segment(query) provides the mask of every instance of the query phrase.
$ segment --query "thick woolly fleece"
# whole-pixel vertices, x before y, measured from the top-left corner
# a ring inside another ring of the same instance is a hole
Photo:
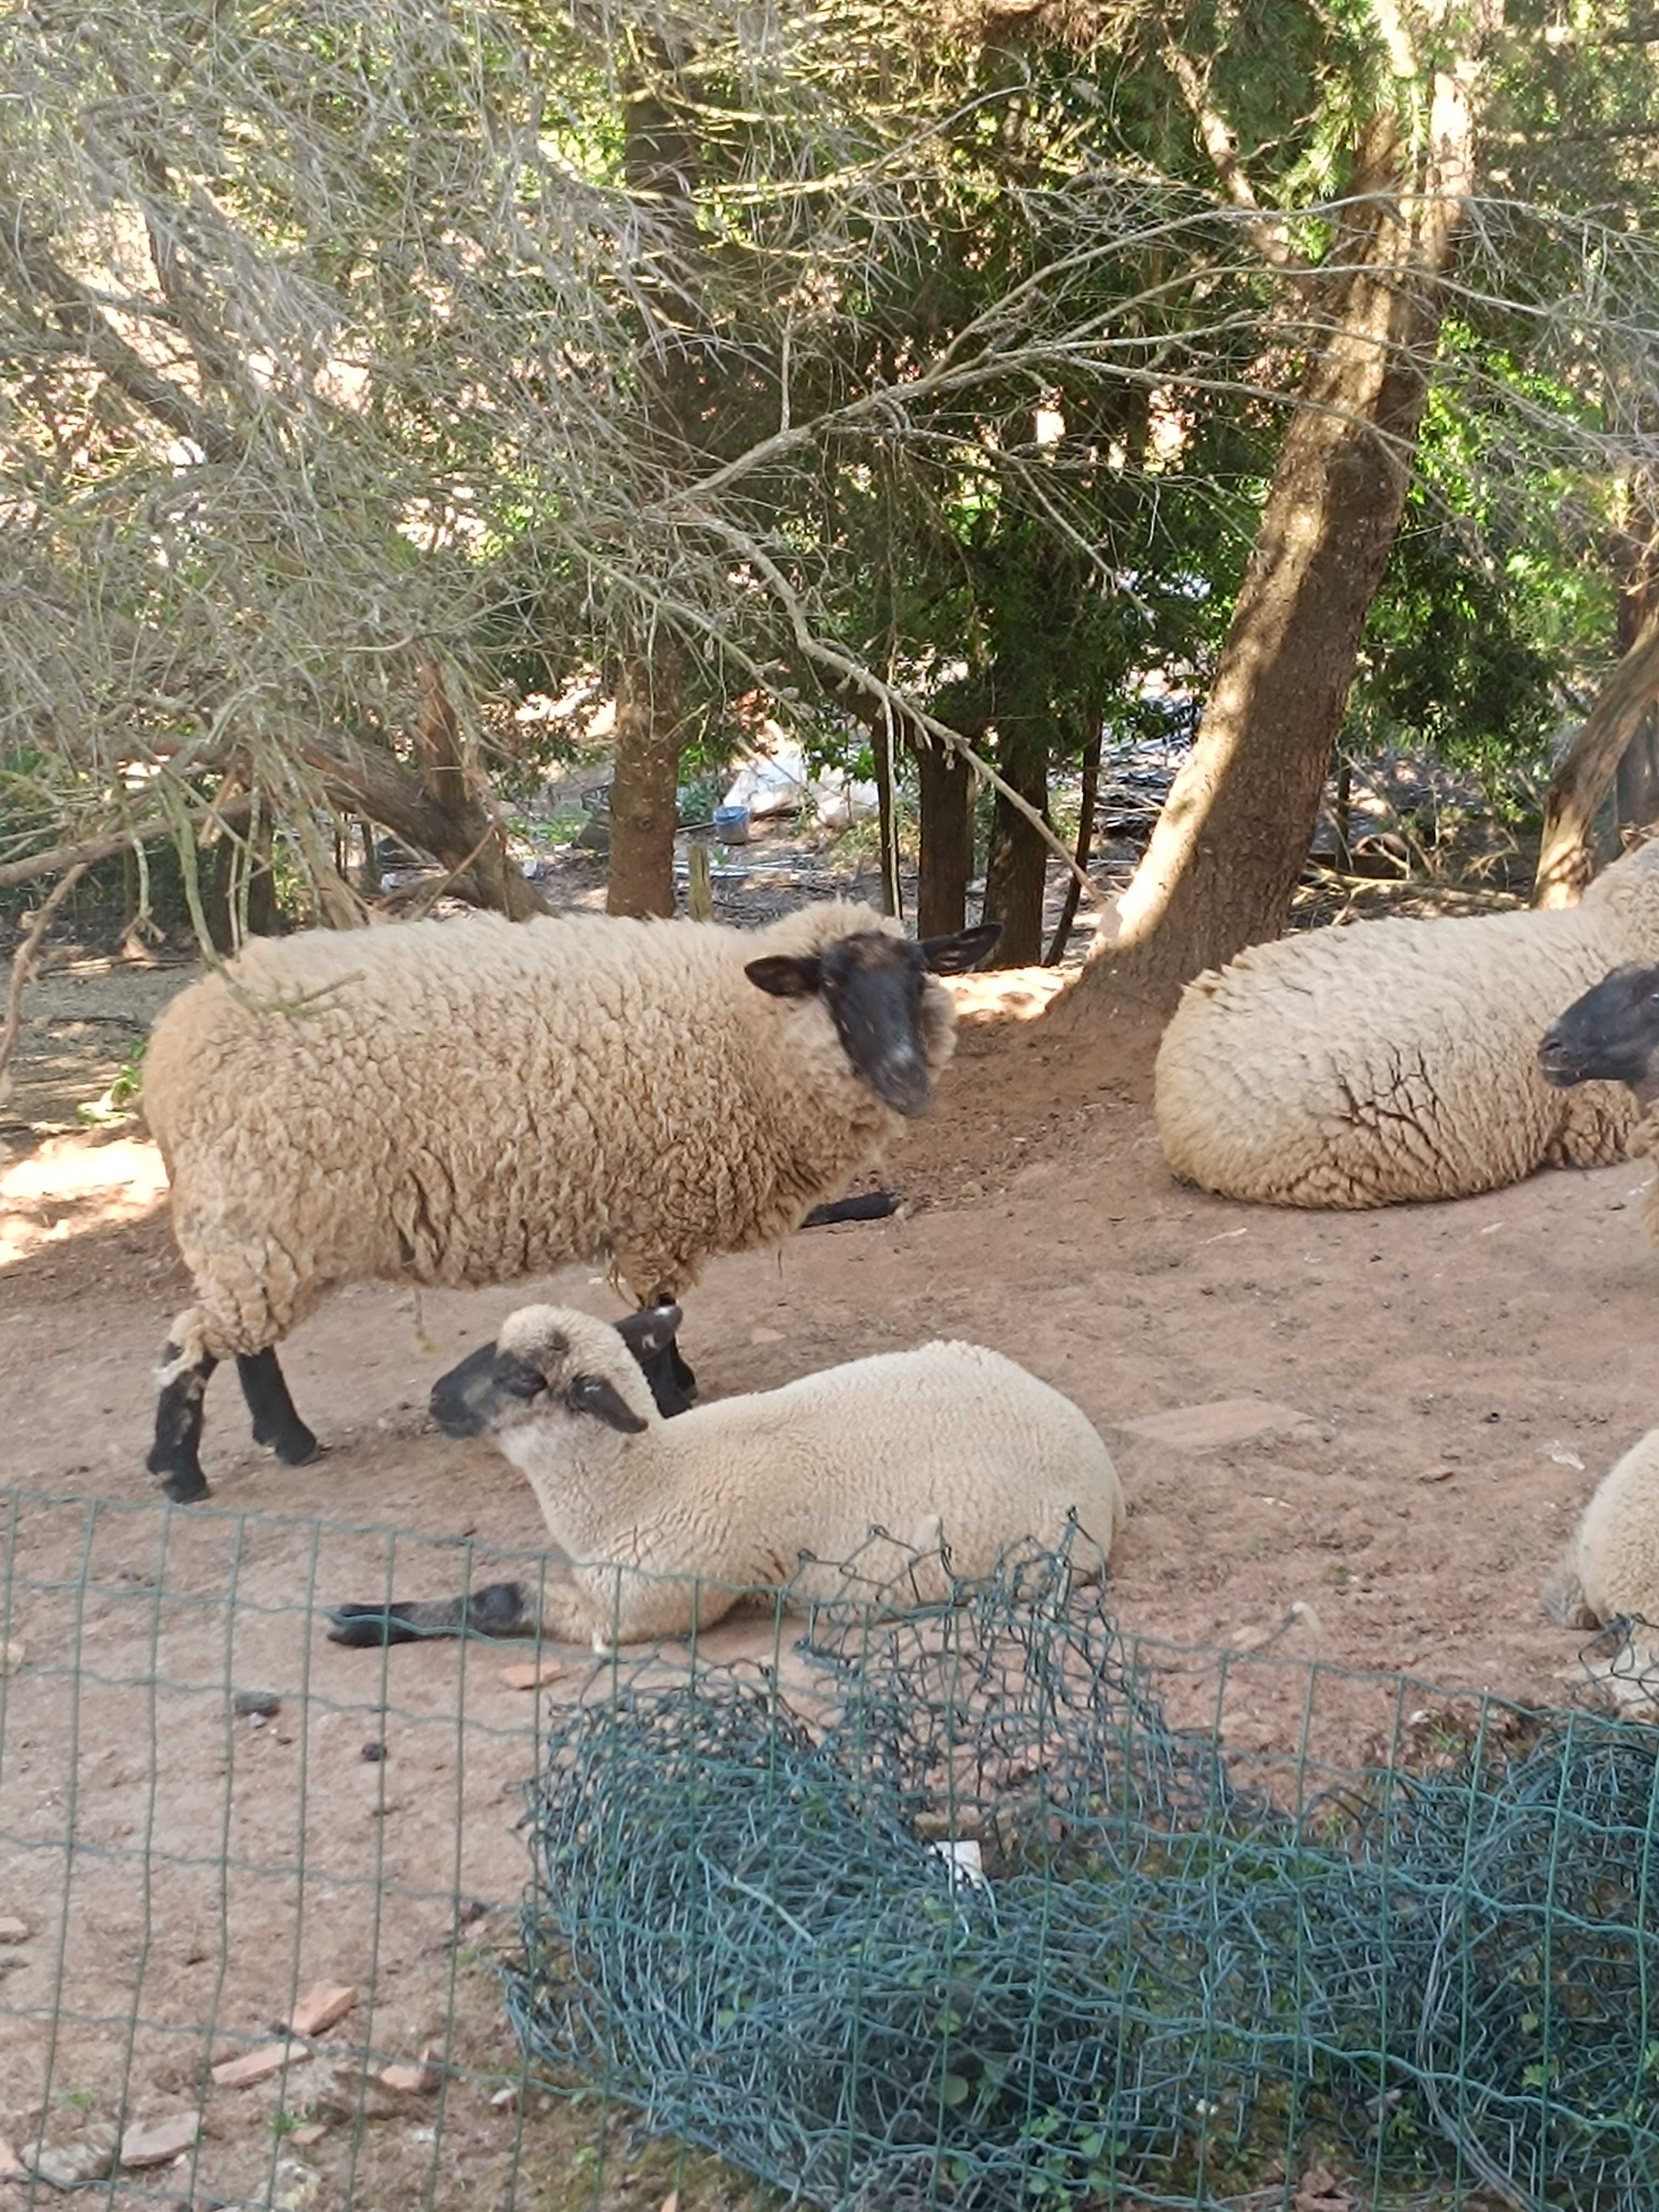
[[[167,1168],[175,1236],[198,1299],[170,1332],[182,1366],[276,1345],[338,1284],[374,1279],[465,1287],[509,1282],[575,1261],[610,1266],[640,1300],[689,1289],[710,1256],[770,1244],[876,1163],[904,1121],[854,1074],[819,998],[776,999],[747,980],[744,963],[768,954],[805,955],[849,933],[896,927],[860,904],[815,904],[757,933],[705,924],[575,916],[512,923],[488,915],[347,933],[320,931],[250,945],[229,969],[253,1004],[216,975],[183,992],[156,1024],[146,1058],[143,1106]],[[955,1003],[931,976],[922,1002],[927,1063],[936,1075],[954,1048]]]
[[[1536,1053],[1544,1031],[1580,995],[1622,961],[1659,961],[1659,840],[1609,866],[1576,908],[1448,920],[1382,921],[1310,933],[1255,948],[1189,984],[1159,1046],[1154,1106],[1165,1157],[1176,1175],[1226,1196],[1289,1206],[1351,1209],[1468,1194],[1513,1183],[1544,1164],[1595,1166],[1624,1158],[1637,1109],[1625,1086],[1602,1083],[1553,1090],[1540,1074]]]
[[[1595,1490],[1562,1558],[1542,1589],[1542,1609],[1559,1626],[1594,1629],[1625,1616],[1636,1616],[1659,1628],[1659,1428],[1644,1434],[1615,1464]]]
[[[726,1399],[665,1422],[612,1328],[574,1310],[531,1307],[509,1318],[496,1340],[502,1352],[562,1336],[568,1348],[529,1413],[494,1440],[535,1488],[553,1545],[574,1562],[568,1585],[550,1585],[542,1600],[542,1630],[555,1641],[635,1640],[682,1632],[694,1625],[693,1592],[648,1577],[703,1577],[740,1589],[793,1583],[791,1601],[850,1595],[866,1599],[900,1581],[910,1597],[933,1601],[948,1593],[940,1543],[956,1576],[984,1575],[1004,1550],[1026,1538],[1056,1543],[1073,1512],[1089,1542],[1075,1547],[1082,1571],[1097,1578],[1125,1519],[1121,1488],[1105,1446],[1084,1413],[1060,1394],[1000,1354],[962,1342],[936,1342],[822,1370],[771,1392]],[[602,1376],[646,1426],[627,1435],[561,1403],[562,1384],[575,1373]],[[711,1587],[696,1595],[695,1620],[705,1627],[731,1607],[733,1593]],[[801,1567],[802,1553],[830,1565]]]

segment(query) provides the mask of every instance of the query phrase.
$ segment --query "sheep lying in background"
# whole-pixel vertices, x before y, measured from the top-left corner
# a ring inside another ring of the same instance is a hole
[[[1538,1036],[1577,994],[1620,960],[1659,958],[1659,841],[1616,861],[1592,884],[1578,908],[1431,921],[1384,921],[1310,933],[1261,946],[1189,984],[1160,1044],[1154,1085],[1158,1128],[1175,1174],[1226,1196],[1290,1206],[1358,1208],[1475,1194],[1519,1180],[1544,1164],[1600,1165],[1622,1158],[1636,1111],[1627,1093],[1601,1083],[1565,1096],[1544,1079],[1536,1060]]]
[[[1638,1618],[1659,1631],[1659,1429],[1644,1435],[1609,1470],[1593,1495],[1563,1556],[1542,1589],[1541,1603],[1547,1616],[1559,1627],[1577,1629],[1599,1628],[1625,1617]]]
[[[510,1316],[497,1340],[441,1379],[431,1395],[434,1417],[454,1436],[488,1434],[535,1489],[552,1544],[571,1563],[568,1581],[500,1584],[452,1600],[340,1607],[330,1633],[339,1642],[370,1645],[457,1629],[611,1644],[680,1634],[718,1620],[746,1589],[787,1586],[788,1604],[902,1586],[912,1601],[948,1595],[951,1577],[981,1577],[1020,1539],[1057,1544],[1073,1514],[1088,1543],[1077,1550],[1097,1579],[1124,1519],[1121,1487],[1107,1449],[1085,1415],[1060,1394],[998,1353],[955,1341],[861,1359],[809,1376],[771,1392],[737,1396],[665,1423],[614,1331],[575,1310],[534,1305]]]
[[[164,1351],[151,1470],[178,1501],[207,1495],[198,1457],[204,1391],[217,1362],[234,1355],[258,1441],[298,1464],[317,1448],[290,1400],[274,1348],[337,1285],[366,1279],[466,1287],[511,1282],[576,1261],[607,1264],[641,1303],[682,1295],[712,1256],[775,1243],[875,1162],[908,1117],[922,1112],[954,1043],[955,1005],[935,975],[969,969],[996,939],[994,926],[915,945],[866,907],[836,901],[810,907],[754,933],[700,923],[573,917],[511,924],[490,915],[252,942],[229,969],[184,991],[156,1024],[147,1054],[143,1103],[169,1176],[174,1236],[197,1291]]]
[[[1574,1003],[1552,1026],[1538,1048],[1539,1066],[1547,1083],[1565,1090],[1593,1081],[1620,1083],[1630,1091],[1638,1116],[1626,1142],[1630,1157],[1659,1153],[1659,967],[1627,963],[1619,967]],[[1644,1191],[1638,1214],[1650,1240],[1659,1245],[1659,1179],[1657,1176]]]

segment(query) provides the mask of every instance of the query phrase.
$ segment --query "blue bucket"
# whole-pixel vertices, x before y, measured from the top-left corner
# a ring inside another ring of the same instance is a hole
[[[750,831],[750,813],[747,805],[716,806],[713,814],[713,828],[715,839],[727,844],[743,844],[749,842]]]

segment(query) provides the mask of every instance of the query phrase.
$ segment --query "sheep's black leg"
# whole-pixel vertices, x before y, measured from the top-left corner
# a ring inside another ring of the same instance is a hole
[[[236,1364],[239,1377],[252,1419],[254,1440],[258,1445],[270,1449],[280,1461],[293,1467],[304,1464],[319,1452],[316,1437],[296,1413],[273,1346],[253,1355],[237,1355]]]
[[[161,1477],[164,1494],[177,1503],[198,1502],[210,1494],[199,1462],[199,1447],[203,1425],[203,1405],[206,1385],[218,1363],[214,1355],[204,1353],[195,1364],[177,1372],[161,1387],[157,1405],[155,1439],[146,1463],[149,1472]],[[163,1368],[172,1368],[180,1357],[179,1348],[169,1343],[163,1352]]]
[[[537,1633],[539,1616],[532,1589],[524,1583],[514,1582],[483,1586],[469,1593],[442,1600],[342,1604],[328,1610],[330,1640],[355,1648],[370,1648],[437,1637],[458,1637],[466,1633],[491,1638],[532,1637]]]
[[[679,1353],[677,1339],[672,1340],[659,1350],[645,1355],[639,1362],[659,1410],[666,1419],[689,1411],[696,1398],[695,1373]]]

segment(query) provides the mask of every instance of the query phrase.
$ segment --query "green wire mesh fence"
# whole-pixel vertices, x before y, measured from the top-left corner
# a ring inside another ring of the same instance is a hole
[[[1176,1652],[1127,1641],[1065,1553],[1020,1553],[950,1606],[820,1606],[801,1618],[766,1598],[686,1642],[598,1656],[461,1638],[362,1652],[325,1640],[329,1605],[428,1595],[549,1571],[538,1559],[295,1519],[166,1510],[6,1492],[0,1647],[0,2124],[15,2199],[327,2208],[390,2204],[732,2208],[797,2198],[843,2211],[1164,2205],[1659,2208],[1659,1732],[1585,1710],[1548,1714],[1262,1654]]]

